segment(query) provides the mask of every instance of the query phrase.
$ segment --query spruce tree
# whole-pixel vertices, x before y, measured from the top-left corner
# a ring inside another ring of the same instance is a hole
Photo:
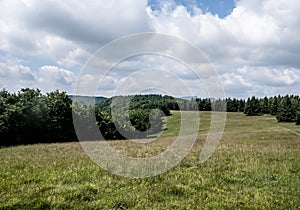
[[[278,109],[278,111],[276,117],[279,123],[280,122],[291,122],[295,121],[296,115],[296,110],[293,110],[292,102],[290,97],[288,95],[284,97],[283,97],[279,104]]]
[[[244,115],[245,113],[248,117],[249,116],[251,115],[251,111],[250,98],[248,98],[245,104]]]
[[[255,96],[252,96],[252,99],[248,98],[246,103],[244,113],[248,116],[257,116],[262,115],[262,111],[261,106],[259,99],[255,98]]]
[[[272,98],[270,105],[270,111],[271,115],[276,115],[277,113],[279,100],[276,96]]]
[[[269,114],[270,112],[269,103],[269,99],[266,97],[265,96],[262,102],[262,113],[265,114]]]

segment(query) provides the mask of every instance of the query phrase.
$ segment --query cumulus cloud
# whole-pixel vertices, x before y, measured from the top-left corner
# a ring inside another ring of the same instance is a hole
[[[60,35],[70,40],[89,43],[89,44],[111,40],[119,36],[139,32],[147,29],[146,13],[143,11],[147,3],[145,0],[133,1],[129,0],[121,1],[101,1],[75,2],[71,0],[69,0],[59,3],[52,1],[33,1],[27,8],[25,15],[27,25],[31,28],[50,32],[51,33]]]
[[[147,2],[144,0],[130,1],[132,0],[120,1],[111,0],[104,3],[101,1],[95,1],[81,2],[68,0],[61,2],[51,1],[29,0],[21,1],[17,0],[1,1],[0,6],[2,11],[0,15],[0,49],[11,52],[15,54],[41,56],[49,58],[63,65],[69,66],[80,62],[81,55],[86,55],[88,51],[97,49],[107,42],[112,40],[120,36],[139,32],[148,31],[148,27],[147,14],[145,10]],[[79,62],[71,59],[79,53]]]
[[[71,91],[71,83],[75,82],[80,68],[96,50],[108,42],[125,35],[150,31],[168,34],[185,39],[204,52],[215,65],[222,81],[227,95],[234,97],[245,97],[252,95],[276,94],[280,92],[299,94],[300,59],[298,59],[300,52],[300,4],[298,0],[238,0],[235,7],[229,15],[222,17],[201,10],[191,3],[188,7],[176,4],[173,0],[160,1],[160,10],[151,9],[148,5],[146,0],[131,0],[93,1],[83,2],[68,0],[61,2],[42,0],[5,0],[0,2],[1,11],[0,16],[0,52],[14,58],[14,62],[1,61],[0,66],[1,87],[41,86],[45,89],[60,88]],[[170,59],[163,59],[158,56],[142,56],[137,59],[125,60],[117,66],[120,69],[108,75],[105,87],[106,94],[111,94],[122,78],[137,69],[153,68],[168,71],[180,77],[191,84],[196,89],[198,84],[193,76],[186,67],[179,64]],[[205,63],[199,64],[195,55],[183,47],[174,46],[165,49],[163,53],[177,55],[181,58],[188,58],[194,68],[205,69]],[[83,81],[79,81],[82,85],[100,81],[96,75],[86,75]],[[103,68],[107,68],[108,60],[99,60]],[[34,68],[27,63],[39,62],[39,67]],[[148,81],[134,80],[136,84],[148,84]],[[161,48],[170,45],[166,42],[159,44]],[[115,50],[123,52],[129,49],[123,48]],[[150,39],[145,47],[153,45]],[[26,59],[20,62],[18,58]],[[204,73],[200,76],[205,77]]]
[[[253,66],[244,66],[239,68],[233,73],[226,73],[221,75],[220,77],[223,82],[224,88],[227,95],[234,95],[245,98],[254,95],[262,97],[267,95],[268,96],[291,94],[299,94],[300,69],[277,67]]]
[[[57,63],[60,65],[64,66],[71,67],[75,65],[79,65],[79,66],[84,64],[88,59],[91,55],[90,53],[85,50],[81,48],[76,48],[74,49],[69,51],[66,55],[66,56],[60,59],[58,59]]]
[[[11,60],[5,61],[0,60],[0,88],[4,88],[10,90],[15,91],[25,86],[30,86],[36,82],[36,76],[31,72],[30,68],[18,63],[19,62],[15,60]]]
[[[53,66],[43,66],[37,71],[34,70],[27,66],[25,66],[15,61],[8,60],[8,61],[0,61],[0,88],[9,90],[10,91],[15,92],[25,87],[29,87],[41,89],[44,92],[49,92],[58,89],[62,90],[67,91],[72,94],[73,88],[76,81],[76,77],[74,73],[70,71]]]
[[[300,66],[299,59],[295,59],[299,52],[300,39],[296,35],[300,33],[300,19],[298,13],[300,6],[298,0],[293,0],[288,2],[280,0],[278,1],[271,0],[261,1],[243,0],[237,2],[236,7],[231,14],[222,19],[215,15],[208,13],[200,13],[191,15],[184,6],[178,6],[174,9],[167,4],[161,12],[153,11],[148,6],[147,10],[154,30],[160,32],[175,35],[186,39],[200,47],[214,61],[218,63],[233,63],[243,65],[248,64],[265,63],[270,64],[270,62],[278,65],[278,61],[285,64],[290,64],[291,59],[293,65]],[[285,11],[283,15],[280,11]]]
[[[59,68],[55,66],[42,66],[39,71],[38,74],[40,76],[39,81],[40,83],[45,84],[50,84],[54,87],[59,87],[63,86],[69,87],[73,85],[76,79],[76,78],[73,72],[63,69]]]
[[[289,68],[279,68],[279,69],[275,67],[253,67],[245,66],[240,68],[236,71],[239,73],[250,82],[255,85],[259,85],[263,84],[267,86],[273,86],[277,87],[284,86],[291,86],[296,84],[299,83],[300,79],[300,71],[299,69]]]
[[[274,94],[281,90],[292,92],[283,87],[293,86],[293,94],[300,94],[296,87],[300,88],[299,79],[300,60],[297,58],[300,53],[300,19],[299,13],[300,5],[297,0],[286,1],[280,0],[276,1],[272,0],[258,1],[260,0],[241,0],[236,2],[236,6],[230,14],[224,18],[200,11],[191,14],[185,7],[179,5],[174,7],[174,4],[163,4],[163,9],[160,11],[154,11],[148,7],[147,10],[154,30],[160,32],[175,35],[190,41],[204,51],[216,66],[226,91],[227,95],[242,96],[244,97],[251,94]],[[261,87],[256,89],[254,86]]]

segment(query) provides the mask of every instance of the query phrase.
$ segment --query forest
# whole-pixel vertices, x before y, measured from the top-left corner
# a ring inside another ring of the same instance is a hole
[[[97,97],[93,105],[93,98],[78,96],[70,96],[65,92],[57,90],[43,95],[39,89],[24,88],[16,93],[12,93],[4,89],[0,91],[0,146],[7,146],[23,144],[46,143],[76,141],[77,137],[73,124],[73,116],[78,117],[86,134],[89,134],[89,130],[93,125],[99,128],[104,139],[109,139],[144,138],[159,133],[164,127],[163,117],[171,115],[171,110],[202,111],[221,111],[225,103],[227,112],[242,112],[248,116],[257,116],[267,114],[276,116],[278,122],[291,122],[300,125],[300,98],[296,95],[292,95],[257,98],[254,96],[247,99],[225,98],[227,99],[199,98],[195,98],[188,100],[155,94],[128,96],[115,96],[111,98]],[[96,125],[90,124],[90,118],[93,114],[96,118]],[[92,136],[85,135],[86,140],[97,140]]]

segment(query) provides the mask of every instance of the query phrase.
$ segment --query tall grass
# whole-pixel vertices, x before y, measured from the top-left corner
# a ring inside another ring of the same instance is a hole
[[[247,117],[239,113],[229,113],[223,137],[216,151],[209,160],[202,164],[197,161],[209,127],[210,113],[201,113],[202,124],[200,126],[200,134],[191,152],[179,165],[164,173],[154,177],[139,179],[124,178],[109,173],[90,160],[78,143],[41,144],[26,146],[0,148],[0,209],[151,209],[300,209],[300,128],[292,124],[278,124],[273,116]],[[167,120],[167,129],[158,141],[145,144],[136,143],[128,141],[111,141],[111,145],[122,152],[134,157],[143,157],[158,154],[174,141],[173,137],[178,131],[179,114],[175,112]]]

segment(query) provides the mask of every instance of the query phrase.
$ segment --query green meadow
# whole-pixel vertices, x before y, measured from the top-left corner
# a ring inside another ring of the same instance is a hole
[[[221,141],[213,155],[205,163],[199,163],[198,159],[209,129],[211,116],[209,112],[201,112],[199,135],[195,144],[191,151],[177,166],[162,174],[147,178],[127,178],[112,174],[101,168],[89,158],[78,142],[46,144],[40,144],[0,148],[0,209],[300,209],[300,127],[292,123],[278,123],[274,116],[268,115],[248,117],[241,113],[228,113],[225,128]],[[173,112],[165,119],[166,128],[156,141],[143,144],[127,141],[110,141],[109,144],[120,152],[133,157],[146,157],[155,155],[160,153],[173,143],[180,127],[180,112]]]

